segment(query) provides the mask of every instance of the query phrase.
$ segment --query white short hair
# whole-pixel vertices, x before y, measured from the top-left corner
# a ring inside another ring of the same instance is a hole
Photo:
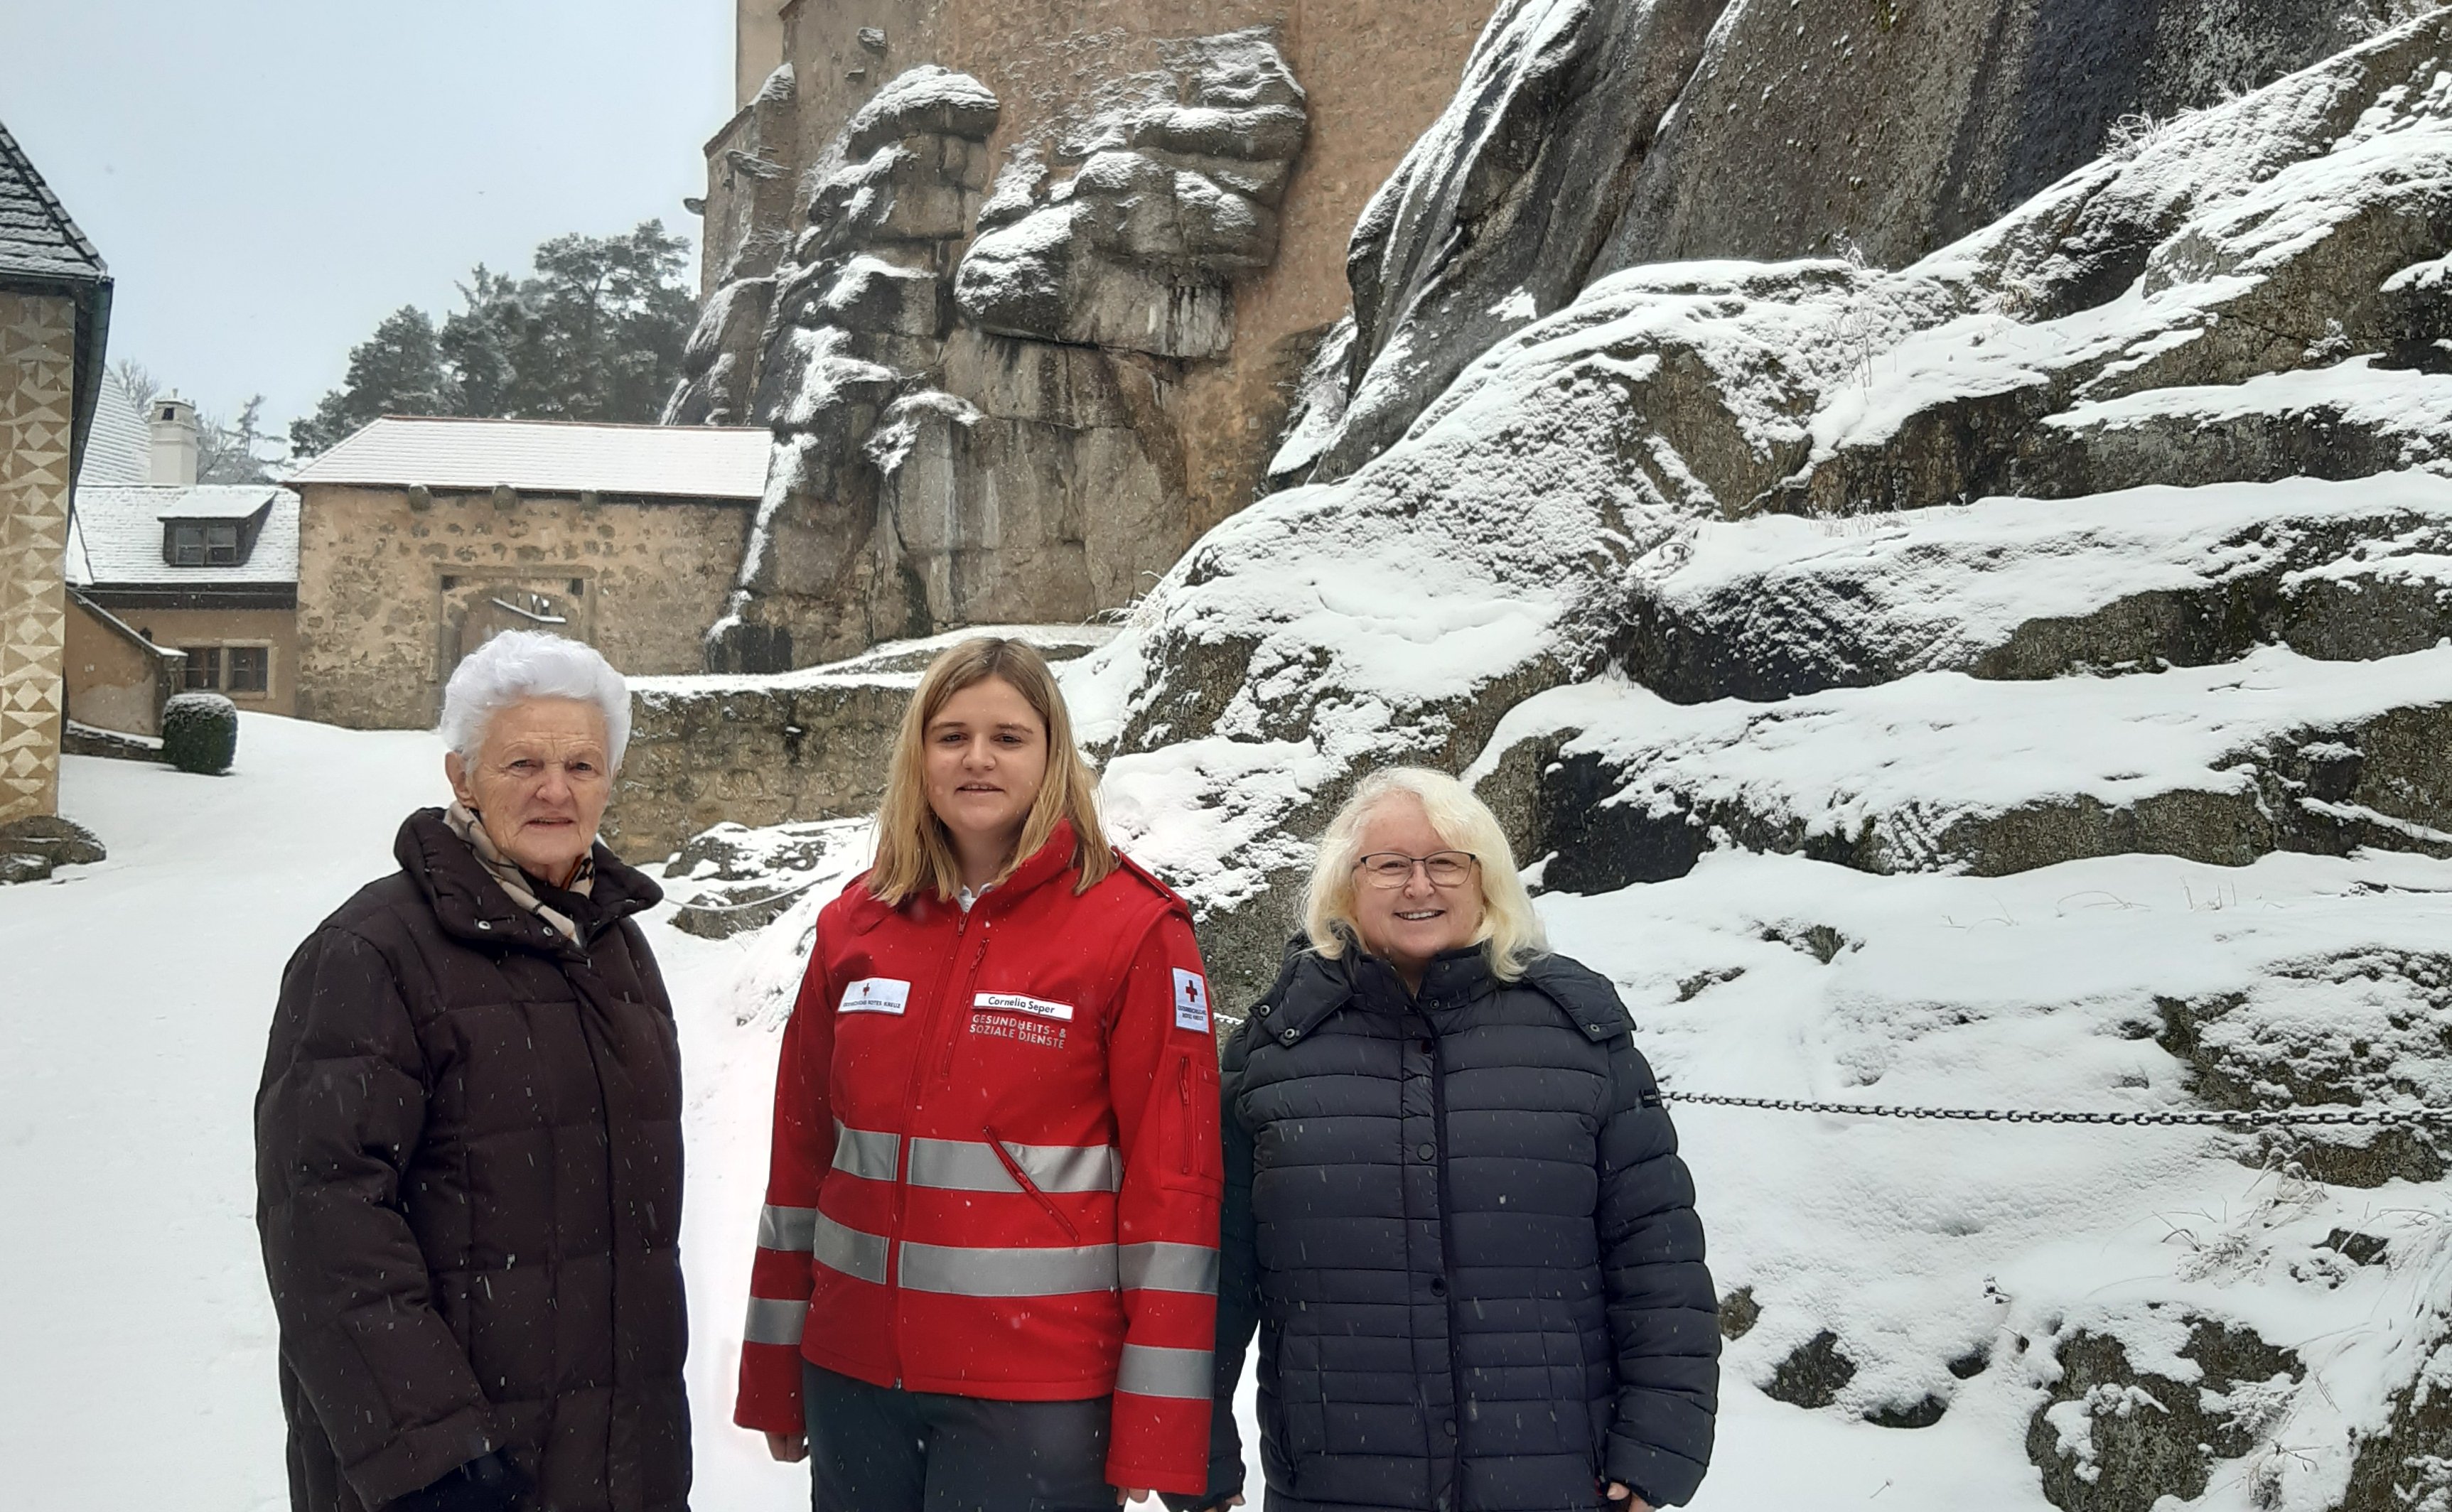
[[[447,748],[466,759],[475,759],[494,717],[505,709],[533,698],[566,698],[594,704],[605,718],[609,762],[616,771],[622,764],[631,728],[630,702],[625,680],[596,649],[583,642],[542,632],[512,630],[495,636],[462,660],[446,683],[439,729]]]
[[[1373,773],[1360,782],[1324,833],[1303,899],[1303,924],[1312,947],[1321,955],[1335,959],[1355,937],[1355,869],[1364,830],[1374,811],[1393,797],[1409,795],[1420,802],[1432,827],[1446,845],[1473,855],[1484,913],[1473,942],[1483,947],[1494,975],[1504,982],[1519,979],[1528,961],[1547,951],[1545,934],[1500,823],[1487,805],[1457,778],[1427,768],[1398,767]]]

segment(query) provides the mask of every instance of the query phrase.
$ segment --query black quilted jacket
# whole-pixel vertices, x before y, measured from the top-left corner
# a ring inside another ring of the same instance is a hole
[[[530,1485],[519,1505],[563,1512],[683,1512],[692,1474],[682,1376],[687,1326],[678,1244],[682,1196],[681,1077],[672,1008],[634,914],[661,897],[655,884],[598,846],[593,896],[549,898],[582,923],[586,944],[576,947],[515,905],[433,808],[410,815],[395,845],[402,871],[364,889],[301,945],[285,973],[256,1110],[259,1227],[280,1330],[280,1372],[294,1512],[361,1512],[427,1484],[467,1461],[499,1449]]]
[[[1529,1512],[1601,1506],[1601,1482],[1622,1481],[1656,1506],[1685,1502],[1702,1481],[1713,1439],[1719,1333],[1691,1182],[1626,1011],[1607,980],[1561,955],[1539,957],[1518,983],[1499,983],[1476,948],[1439,957],[1415,998],[1384,963],[1354,952],[1337,961],[1298,950],[1225,1051],[1226,1192],[1212,1494],[1240,1488],[1242,1454],[1229,1404],[1256,1326],[1268,1512],[1421,1509],[1425,1512]]]

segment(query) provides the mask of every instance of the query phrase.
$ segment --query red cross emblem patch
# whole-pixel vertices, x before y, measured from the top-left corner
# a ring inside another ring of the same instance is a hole
[[[1210,1016],[1205,978],[1198,973],[1177,968],[1173,971],[1175,1021],[1178,1029],[1205,1033],[1210,1032]]]

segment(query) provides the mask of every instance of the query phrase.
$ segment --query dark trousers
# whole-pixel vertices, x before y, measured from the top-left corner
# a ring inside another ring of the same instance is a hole
[[[1112,1398],[1059,1402],[1010,1402],[883,1388],[803,1363],[804,1402],[816,1512],[1116,1512],[1115,1494],[1104,1479]]]

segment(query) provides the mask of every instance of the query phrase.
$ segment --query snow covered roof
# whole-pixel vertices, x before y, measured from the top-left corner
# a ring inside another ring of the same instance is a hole
[[[138,400],[114,370],[102,375],[94,415],[80,465],[77,483],[81,489],[113,485],[141,485],[150,481],[151,433]]]
[[[386,416],[375,421],[290,476],[290,484],[354,484],[366,486],[489,489],[499,485],[544,493],[597,492],[602,495],[756,501],[763,492],[772,436],[761,427],[662,426]]]
[[[81,232],[6,128],[0,125],[0,277],[89,284],[107,283],[109,272],[95,247]]]
[[[67,553],[67,582],[77,588],[288,586],[297,582],[299,555],[299,496],[291,490],[268,484],[174,486],[84,486],[78,492]],[[174,566],[164,560],[164,527],[170,520],[245,520],[268,507],[247,560],[237,566]]]

